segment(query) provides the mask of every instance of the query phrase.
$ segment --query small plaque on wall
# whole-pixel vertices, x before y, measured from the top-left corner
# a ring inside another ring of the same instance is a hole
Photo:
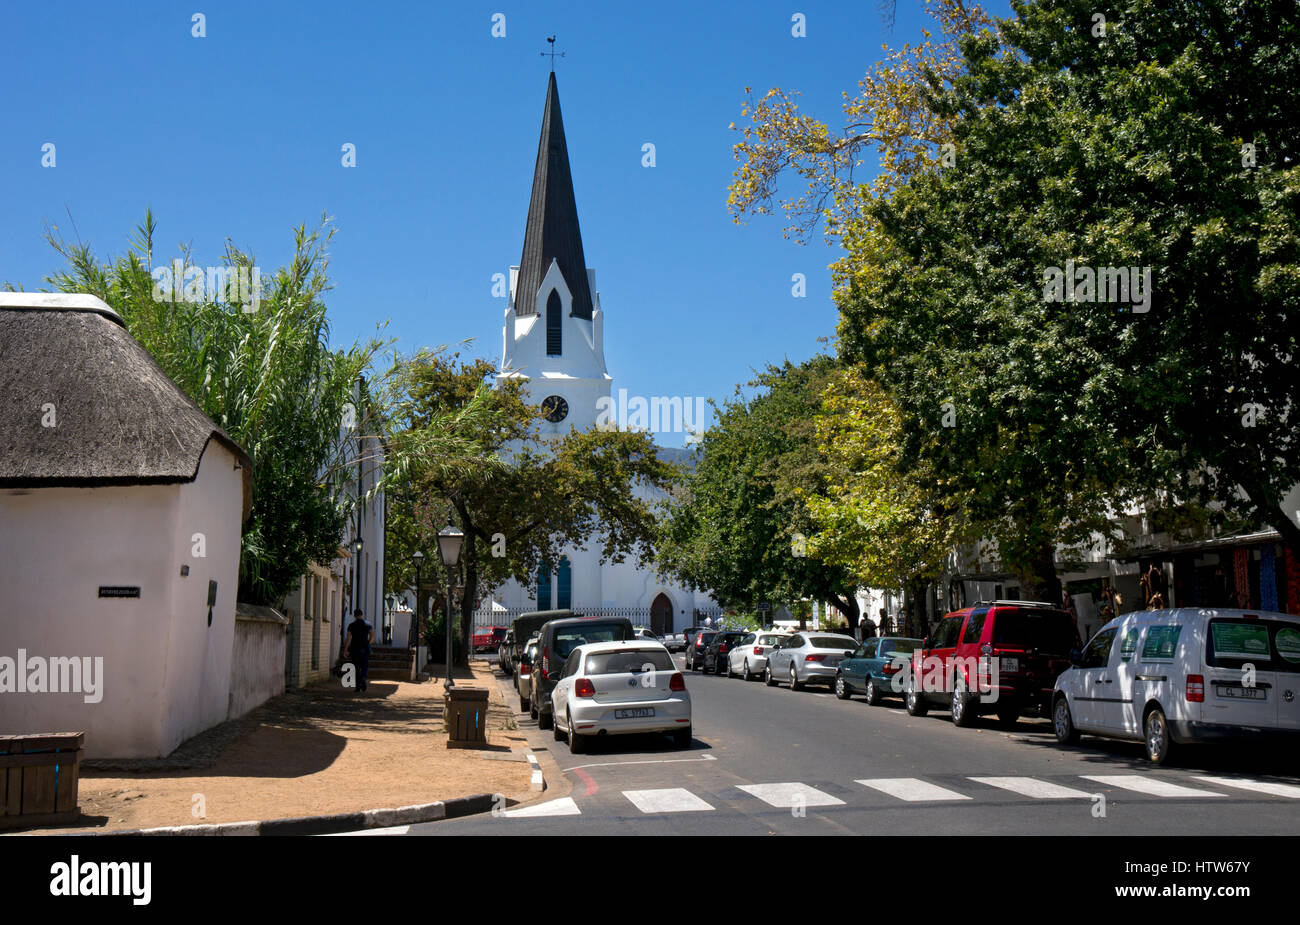
[[[98,598],[139,598],[141,589],[137,586],[98,586]]]

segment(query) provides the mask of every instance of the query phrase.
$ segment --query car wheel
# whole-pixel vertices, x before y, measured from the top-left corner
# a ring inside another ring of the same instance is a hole
[[[553,722],[552,725],[553,739],[558,742],[564,740],[564,735],[557,724]]]
[[[1060,696],[1056,701],[1053,712],[1053,728],[1059,744],[1065,745],[1078,743],[1079,732],[1073,723],[1066,696]]]
[[[837,698],[843,700],[850,699],[851,693],[842,675],[837,675],[834,684],[834,691]]]
[[[1158,765],[1166,763],[1173,748],[1173,744],[1165,715],[1160,708],[1156,706],[1147,716],[1144,722],[1144,735],[1147,758],[1153,763]]]
[[[776,686],[777,683],[772,674],[770,663],[769,665],[765,667],[764,674],[764,682],[767,687]]]
[[[875,706],[880,704],[882,700],[882,696],[872,677],[868,677],[866,688],[866,700],[869,705]]]
[[[798,679],[795,665],[792,663],[790,667],[790,689],[793,691],[799,691],[803,689],[803,684]]]
[[[579,735],[574,728],[572,720],[570,715],[566,714],[566,718],[568,742],[571,754],[581,754],[585,752],[586,748],[586,744],[583,736]]]
[[[906,693],[905,704],[907,713],[911,716],[918,717],[925,716],[928,712],[928,705],[920,693],[916,690],[914,681],[909,681],[909,685]]]
[[[692,729],[688,727],[685,729],[679,730],[675,730],[672,734],[674,744],[677,748],[684,749],[689,748],[692,742]]]
[[[544,712],[539,709],[538,724],[539,729],[548,729],[553,727],[554,721],[554,717],[553,713],[548,713]]]
[[[532,700],[529,705],[529,712],[530,718],[534,721],[539,721],[539,713],[536,701]]]
[[[965,682],[958,677],[954,681],[954,688],[951,700],[951,718],[954,725],[961,727],[968,727],[974,722],[975,712],[972,706],[971,699],[965,689]]]
[[[531,712],[530,700],[521,696],[520,699],[520,712]]]
[[[743,664],[742,669],[743,672],[742,677],[744,681],[748,682],[753,680],[753,675],[746,659]]]

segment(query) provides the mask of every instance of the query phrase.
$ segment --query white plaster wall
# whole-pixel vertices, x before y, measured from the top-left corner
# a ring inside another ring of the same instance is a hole
[[[171,751],[184,740],[227,719],[237,593],[241,522],[242,474],[234,454],[213,439],[204,450],[195,481],[180,488],[178,509],[169,543],[158,552],[158,558],[171,580],[171,609],[164,692],[165,703],[163,755]],[[209,627],[207,599],[209,579],[219,582]],[[195,556],[194,534],[204,535],[206,557]],[[189,564],[189,577],[179,575],[182,564]]]
[[[15,658],[22,647],[31,656],[86,656],[103,658],[102,700],[87,704],[81,694],[0,693],[0,732],[16,734],[50,731],[85,731],[87,757],[146,757],[164,754],[164,683],[174,583],[180,580],[172,568],[173,525],[181,487],[159,486],[9,490],[0,493],[0,655]],[[100,585],[140,586],[139,599],[99,599]]]

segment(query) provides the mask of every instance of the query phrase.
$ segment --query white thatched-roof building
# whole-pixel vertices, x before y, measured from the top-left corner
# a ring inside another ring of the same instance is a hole
[[[164,756],[185,739],[228,717],[241,525],[252,504],[250,458],[168,378],[107,305],[94,296],[0,292],[0,520],[0,734],[85,730],[88,757]]]

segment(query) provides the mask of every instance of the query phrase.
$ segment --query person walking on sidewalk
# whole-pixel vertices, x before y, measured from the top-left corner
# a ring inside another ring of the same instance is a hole
[[[355,619],[347,628],[347,642],[344,649],[344,658],[353,662],[356,668],[358,693],[367,690],[368,678],[368,666],[373,636],[373,627],[365,620],[362,609],[358,608],[354,612]]]

